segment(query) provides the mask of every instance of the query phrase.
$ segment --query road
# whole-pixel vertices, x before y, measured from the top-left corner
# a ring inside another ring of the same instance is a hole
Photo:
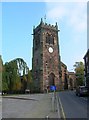
[[[62,91],[64,92],[60,92],[58,95],[62,105],[63,113],[65,118],[87,118],[88,109],[87,108],[87,98],[85,97],[79,97],[75,95],[74,91]]]

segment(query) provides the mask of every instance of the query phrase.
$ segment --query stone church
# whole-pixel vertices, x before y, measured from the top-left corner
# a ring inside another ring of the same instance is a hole
[[[51,85],[55,85],[57,90],[60,90],[61,88],[61,70],[60,53],[59,43],[58,36],[58,32],[61,30],[58,30],[58,27],[57,22],[55,25],[51,25],[43,22],[42,18],[40,22],[40,24],[35,28],[34,26],[33,31],[33,50],[32,67],[32,75],[34,83],[35,91],[39,92],[43,92],[47,89],[49,89]]]

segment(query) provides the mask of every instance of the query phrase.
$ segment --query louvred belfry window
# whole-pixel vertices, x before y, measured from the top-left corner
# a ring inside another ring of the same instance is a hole
[[[46,39],[46,43],[51,44],[55,45],[54,44],[54,39],[53,35],[51,35],[47,33]]]
[[[38,49],[40,45],[40,35],[38,34],[36,35],[35,36],[35,49]]]

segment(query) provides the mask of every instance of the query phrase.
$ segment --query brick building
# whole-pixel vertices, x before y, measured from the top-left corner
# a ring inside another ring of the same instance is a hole
[[[62,61],[61,63],[61,73],[62,73],[61,77],[62,85],[62,89],[68,89],[68,74],[67,67]]]
[[[61,73],[62,73],[61,77],[62,85],[62,89],[65,89],[63,90],[68,89],[72,89],[76,87],[76,77],[74,72],[70,72],[67,70],[67,66],[62,62],[61,63]]]
[[[76,77],[74,72],[68,72],[68,88],[71,89],[75,88],[76,86]]]
[[[84,57],[85,69],[85,84],[88,88],[89,86],[89,50],[88,48],[87,52]]]
[[[39,25],[35,28],[34,26],[33,31],[33,50],[32,67],[32,74],[34,82],[34,87],[35,91],[44,92],[45,89],[49,88],[49,86],[54,85],[56,86],[57,90],[61,89],[61,70],[60,55],[58,39],[58,27],[57,22],[55,26],[53,25],[48,24],[43,22],[42,18],[41,21]]]

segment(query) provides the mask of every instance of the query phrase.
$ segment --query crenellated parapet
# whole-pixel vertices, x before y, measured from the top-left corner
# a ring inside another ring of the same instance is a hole
[[[59,31],[58,28],[57,21],[55,25],[48,24],[45,22],[43,22],[42,17],[40,23],[36,28],[34,26],[33,29],[34,33],[39,31],[41,28],[44,29],[49,29],[55,31]]]

